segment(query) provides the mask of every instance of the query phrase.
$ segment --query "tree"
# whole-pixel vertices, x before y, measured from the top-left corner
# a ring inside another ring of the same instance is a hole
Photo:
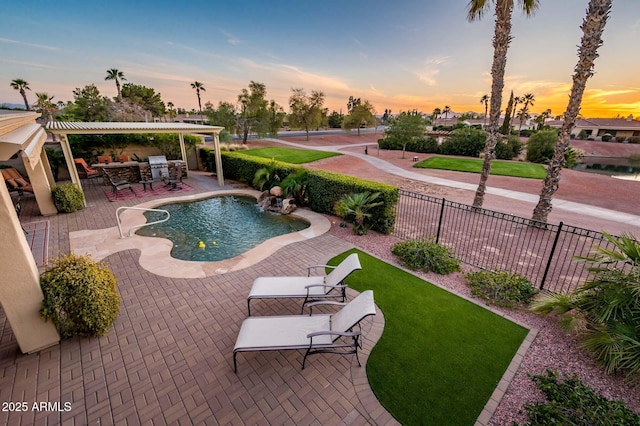
[[[92,122],[95,121],[108,121],[109,115],[107,97],[101,96],[97,87],[93,83],[92,85],[88,85],[83,88],[76,88],[73,92],[74,98],[74,102],[71,113],[76,120]]]
[[[546,222],[552,207],[552,199],[559,186],[560,178],[560,173],[565,163],[565,153],[569,149],[571,130],[575,127],[575,123],[578,116],[583,95],[588,80],[594,73],[594,61],[598,57],[597,50],[603,43],[602,37],[612,4],[612,0],[589,0],[586,16],[581,26],[583,34],[578,52],[578,60],[573,77],[573,83],[567,108],[564,114],[563,124],[559,134],[553,156],[547,167],[547,172],[540,195],[539,201],[533,212],[533,219]]]
[[[173,102],[171,102],[169,101],[166,106],[167,106],[169,118],[171,122],[176,117],[176,113]]]
[[[268,102],[266,99],[266,86],[262,83],[251,81],[248,89],[244,87],[238,97],[238,112],[236,116],[236,123],[243,136],[243,143],[247,142],[249,132],[254,132],[260,136],[268,134]]]
[[[481,97],[480,102],[482,104],[484,104],[485,108],[484,120],[484,124],[486,127],[486,123],[488,108],[489,99],[490,99],[489,95],[486,94]]]
[[[127,83],[122,86],[121,99],[129,100],[132,104],[140,106],[145,110],[151,113],[152,117],[159,117],[163,116],[166,110],[164,102],[162,101],[160,93],[156,93],[154,89],[143,86],[130,83]]]
[[[528,107],[533,105],[535,101],[535,97],[532,93],[528,93],[523,96],[522,101],[524,104],[523,108],[528,110]]]
[[[449,107],[448,105],[443,108],[442,113],[444,114],[445,118],[445,124],[448,117],[448,115],[451,111],[450,105]]]
[[[344,118],[344,115],[334,110],[328,117],[328,126],[331,128],[341,128],[342,126],[342,122]]]
[[[274,100],[269,101],[267,124],[268,122],[268,132],[269,136],[273,137],[277,137],[279,131],[282,127],[286,114],[281,106]]]
[[[199,110],[199,114],[202,115],[201,97],[200,92],[205,92],[206,90],[202,82],[194,81],[196,82],[191,83],[191,87],[196,90],[196,92],[198,100]]]
[[[551,118],[551,109],[546,109],[546,110],[536,117],[535,122],[537,125],[537,130],[542,130],[547,119]]]
[[[383,125],[387,125],[389,120],[392,115],[391,114],[391,110],[389,109],[385,109],[384,113],[381,118],[381,121]]]
[[[323,92],[319,91],[312,91],[311,96],[306,95],[304,89],[292,89],[293,93],[289,100],[290,111],[289,118],[290,124],[297,127],[302,128],[306,131],[307,140],[309,140],[309,131],[320,126],[323,119],[323,107],[325,96]]]
[[[519,125],[518,136],[520,136],[521,129],[524,121],[531,117],[530,116],[528,108],[526,104],[525,104],[518,113],[517,116],[519,120]]]
[[[126,80],[123,73],[117,69],[113,68],[108,70],[107,71],[107,76],[105,77],[105,81],[110,80],[115,80],[115,82],[117,90],[117,99],[120,100],[121,98],[121,91],[120,82],[119,80]]]
[[[351,109],[348,115],[344,117],[342,124],[342,128],[347,131],[349,131],[354,128],[357,128],[358,132],[358,136],[360,136],[360,128],[363,126],[372,126],[376,124],[375,109],[373,105],[366,99],[363,103],[359,103]],[[359,98],[357,102],[360,102]]]
[[[522,102],[524,98],[516,96],[514,99],[512,115],[510,119],[511,120],[516,119],[517,109],[518,104]]]
[[[29,83],[26,81],[22,79],[18,78],[11,81],[10,85],[13,89],[18,90],[20,94],[23,98],[25,104],[25,108],[28,112],[30,110],[30,106],[26,96],[26,90],[31,90],[29,87]]]
[[[237,125],[235,106],[228,102],[219,102],[217,111],[210,103],[204,112],[209,119],[210,124],[223,127],[230,133],[236,133]]]
[[[490,8],[491,4],[495,4],[495,23],[493,43],[494,52],[491,72],[492,76],[492,86],[490,98],[490,117],[485,149],[485,155],[480,180],[473,202],[474,207],[481,207],[483,203],[487,180],[491,169],[491,162],[495,157],[495,148],[498,141],[498,131],[505,71],[507,57],[507,53],[511,38],[511,17],[514,4],[514,0],[470,0],[468,7],[468,20],[473,21],[482,18]],[[517,0],[524,13],[529,17],[539,5],[538,0]]]
[[[397,140],[401,142],[403,149],[402,157],[404,160],[406,147],[408,143],[424,135],[427,127],[421,113],[401,112],[398,116],[394,117],[389,120],[389,127],[385,132],[385,138],[389,138]]]
[[[53,96],[50,97],[47,93],[40,93],[36,92],[37,101],[34,105],[36,111],[41,113],[46,123],[50,122],[53,118],[53,112],[57,110],[57,105],[52,102]]]
[[[510,97],[505,113],[505,117],[502,125],[499,130],[499,132],[505,135],[509,135],[511,132],[511,118],[512,112],[514,105],[514,95],[512,90]]]
[[[435,108],[433,111],[432,116],[432,120],[434,127],[436,122],[438,116],[440,116],[442,112],[440,108]]]
[[[347,105],[347,109],[348,113],[351,113],[353,109],[357,106],[361,104],[361,100],[360,98],[356,98],[352,96],[350,96]]]

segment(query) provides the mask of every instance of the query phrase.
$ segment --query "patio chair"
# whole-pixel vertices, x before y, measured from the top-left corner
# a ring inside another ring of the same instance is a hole
[[[122,163],[131,161],[130,160],[130,156],[126,155],[120,155],[116,156],[116,161]]]
[[[112,157],[109,155],[106,155],[102,156],[97,156],[97,159],[98,163],[102,163],[107,164],[114,162],[113,161]]]
[[[361,335],[361,329],[353,332],[353,328],[365,318],[376,313],[372,289],[363,292],[347,304],[329,301],[319,301],[312,304],[337,304],[345,306],[338,312],[331,315],[327,314],[254,317],[247,318],[242,323],[233,352],[234,373],[237,373],[237,356],[238,352],[296,350],[306,350],[302,363],[302,369],[304,369],[307,357],[314,354],[324,353],[347,354],[355,354],[359,366],[361,366],[358,356],[358,348],[362,348]]]
[[[135,193],[133,188],[129,181],[125,179],[114,179],[104,168],[102,171],[107,180],[112,187],[112,191],[115,196],[116,201],[118,192],[126,189],[130,189],[135,197]]]
[[[304,306],[312,299],[331,298],[341,298],[343,303],[346,299],[346,288],[345,279],[353,272],[361,269],[361,267],[357,253],[353,253],[343,260],[338,266],[316,265],[307,267],[308,277],[301,276],[283,277],[260,277],[255,280],[247,298],[248,315],[251,316],[250,303],[254,299],[300,298],[304,298],[301,314],[304,310]],[[327,276],[310,276],[311,270],[316,268],[331,268],[333,269]]]
[[[170,187],[169,191],[179,190],[183,190],[182,183],[182,169],[180,164],[174,164],[169,170],[169,174],[164,176],[162,179],[165,183],[164,187]]]
[[[17,191],[20,196],[22,196],[24,191],[34,193],[33,188],[31,184],[25,179],[22,176],[18,170],[14,168],[5,168],[1,169],[1,173],[9,191]]]
[[[74,160],[76,169],[80,178],[88,180],[94,179],[100,177],[100,170],[90,167],[83,158],[78,158]]]

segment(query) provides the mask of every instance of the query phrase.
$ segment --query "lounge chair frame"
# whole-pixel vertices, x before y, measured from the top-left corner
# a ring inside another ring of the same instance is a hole
[[[248,316],[251,316],[251,300],[259,299],[302,298],[301,315],[308,303],[313,300],[331,298],[341,299],[342,303],[346,301],[346,290],[348,286],[345,282],[346,278],[353,272],[361,269],[361,267],[357,253],[353,253],[343,260],[338,266],[322,265],[307,266],[307,276],[279,277],[260,277],[255,280],[247,300]],[[311,276],[311,271],[317,268],[328,268],[332,270],[327,276]]]

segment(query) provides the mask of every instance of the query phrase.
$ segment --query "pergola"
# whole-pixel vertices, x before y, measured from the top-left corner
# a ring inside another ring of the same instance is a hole
[[[0,235],[2,239],[0,246],[0,291],[0,302],[22,352],[31,353],[58,343],[59,335],[52,323],[43,321],[39,313],[43,297],[39,282],[39,271],[23,232],[8,189],[4,183],[0,185]],[[36,121],[40,114],[32,112],[0,113],[0,161],[8,160],[16,155],[20,156],[33,189],[40,212],[43,216],[57,214],[50,189],[56,185],[44,148],[46,133]],[[53,122],[45,126],[49,132],[60,135],[62,149],[72,181],[81,187],[67,135],[72,134],[177,133],[180,141],[182,160],[187,162],[183,135],[192,133],[212,135],[215,143],[215,160],[219,185],[224,186],[219,141],[221,127],[181,123],[113,123]]]
[[[60,136],[60,141],[72,182],[76,183],[81,188],[80,181],[75,165],[68,139],[68,134],[119,134],[142,133],[154,134],[161,133],[178,133],[182,159],[187,165],[187,157],[184,142],[184,134],[208,134],[213,135],[215,151],[215,160],[218,184],[224,187],[224,182],[219,142],[219,134],[224,127],[182,123],[146,122],[51,122],[46,125],[47,131]]]

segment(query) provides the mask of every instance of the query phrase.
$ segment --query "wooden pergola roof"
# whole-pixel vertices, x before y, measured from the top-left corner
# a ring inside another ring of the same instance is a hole
[[[59,121],[47,122],[46,129],[50,132],[56,134],[112,134],[135,133],[192,133],[219,134],[223,127],[197,124],[181,123],[151,122],[81,122]]]

